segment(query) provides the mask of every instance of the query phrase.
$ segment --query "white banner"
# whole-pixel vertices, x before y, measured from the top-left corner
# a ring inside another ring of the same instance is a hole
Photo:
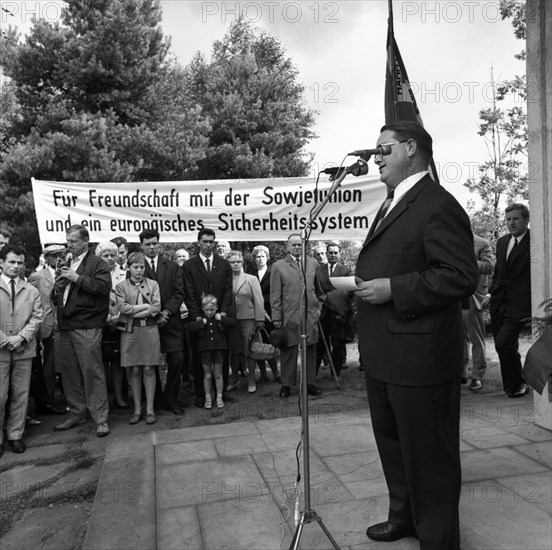
[[[137,242],[139,233],[145,229],[158,229],[162,242],[196,242],[199,229],[206,227],[213,229],[218,239],[232,241],[265,241],[286,240],[289,234],[300,231],[309,219],[312,208],[324,199],[331,187],[331,181],[320,182],[317,191],[312,178],[272,178],[252,180],[218,180],[163,182],[125,182],[95,183],[47,181],[32,179],[34,200],[41,243],[65,242],[65,231],[70,225],[81,224],[88,228],[92,242],[102,242],[121,235],[131,242]],[[311,240],[364,240],[370,224],[386,194],[386,189],[377,176],[347,177],[312,225]]]

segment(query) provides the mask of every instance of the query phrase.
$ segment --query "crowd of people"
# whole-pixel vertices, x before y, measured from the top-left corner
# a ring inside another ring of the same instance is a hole
[[[455,199],[431,178],[428,168],[432,155],[432,137],[417,123],[401,122],[382,127],[374,160],[390,193],[374,219],[355,265],[356,290],[339,290],[335,278],[353,276],[353,270],[340,262],[341,247],[332,241],[302,257],[302,236],[292,233],[287,239],[285,256],[271,264],[269,248],[260,244],[251,251],[254,267],[247,270],[243,253],[218,240],[212,228],[200,229],[195,247],[177,249],[173,261],[161,254],[159,232],[147,229],[138,236],[139,249],[133,252],[123,236],[91,247],[87,228],[77,224],[66,229],[66,244],[49,244],[44,247],[44,265],[25,280],[25,250],[10,244],[8,236],[0,233],[0,428],[0,445],[5,431],[11,451],[21,454],[29,396],[35,401],[35,414],[66,415],[53,430],[67,430],[93,419],[98,437],[109,435],[110,393],[113,407],[129,411],[129,424],[156,423],[159,409],[181,416],[185,412],[180,393],[182,382],[191,384],[196,408],[224,408],[228,393],[240,387],[240,378],[247,377],[247,392],[256,393],[258,380],[269,380],[266,362],[249,356],[253,337],[280,348],[279,361],[267,361],[282,400],[288,398],[297,383],[299,347],[304,345],[308,394],[320,395],[315,378],[322,362],[327,360],[337,378],[346,366],[346,343],[358,336],[361,369],[365,372],[371,420],[390,496],[389,519],[366,529],[368,538],[387,542],[410,536],[419,537],[422,548],[459,549],[458,508],[461,481],[459,448],[460,386],[468,382],[470,346],[472,350],[471,392],[481,391],[486,368],[484,309],[490,301],[491,324],[506,397],[517,398],[527,394],[518,347],[520,330],[531,313],[529,210],[522,204],[510,204],[505,213],[508,234],[498,240],[495,256],[489,242],[473,235],[467,215]],[[61,382],[67,408],[60,408],[54,401],[55,382]],[[158,367],[163,356],[167,366],[166,383],[162,386]]]
[[[2,334],[2,361],[13,366],[2,380],[2,410],[6,412],[6,427],[17,421],[17,429],[7,429],[9,443],[15,453],[26,450],[22,438],[24,426],[44,414],[65,415],[54,431],[68,430],[93,419],[98,437],[109,435],[108,410],[128,411],[130,424],[155,423],[160,409],[182,416],[188,403],[179,390],[187,385],[198,408],[223,408],[226,394],[245,386],[249,394],[257,391],[257,383],[271,381],[281,385],[279,396],[286,399],[296,384],[303,276],[300,262],[301,236],[292,234],[287,241],[287,256],[271,265],[269,247],[258,244],[248,255],[249,267],[241,250],[232,250],[227,241],[217,241],[213,229],[201,229],[196,245],[176,250],[170,259],[162,255],[159,232],[147,230],[137,236],[138,245],[122,237],[92,245],[86,227],[76,224],[67,229],[65,244],[46,244],[43,249],[43,262],[25,279],[26,251],[10,245],[7,236],[0,261],[10,300],[12,283],[29,290],[29,296],[17,294],[13,309],[21,315],[12,331],[28,334],[22,355],[12,349],[9,333]],[[322,362],[332,364],[338,377],[345,364],[345,343],[354,339],[353,294],[332,288],[325,257],[307,258],[306,276],[309,305],[308,371],[310,395],[320,394],[314,380]],[[281,355],[280,359],[254,360],[249,353],[252,340],[270,343],[273,330],[279,328]],[[336,276],[352,273],[349,267],[337,264],[340,248],[337,243],[328,243]],[[166,382],[162,385],[159,367],[163,360],[166,365]],[[63,406],[55,402],[56,391],[63,393]],[[318,329],[325,331],[325,345],[318,339]],[[31,416],[27,413],[30,398],[34,403]]]

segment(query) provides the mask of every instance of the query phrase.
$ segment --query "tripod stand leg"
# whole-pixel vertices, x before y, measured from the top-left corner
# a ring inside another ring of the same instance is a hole
[[[318,321],[318,326],[320,335],[321,335],[328,358],[330,365],[331,372],[336,384],[337,389],[341,389],[340,383],[335,371],[335,369],[329,348],[325,335],[322,329],[321,321]]]
[[[297,550],[302,531],[304,526],[305,521],[305,516],[306,515],[302,514],[301,519],[297,527],[290,545],[290,550]]]
[[[314,520],[316,520],[320,526],[326,536],[331,543],[335,550],[340,550],[339,546],[326,527],[322,521],[322,520],[315,511],[311,510],[311,512],[304,511],[302,512],[300,521],[297,527],[293,538],[290,546],[290,550],[297,550],[303,528],[305,523],[309,523]]]
[[[321,519],[322,518],[318,518],[317,520],[324,533],[325,533],[327,537],[330,541],[333,546],[336,550],[339,550],[339,547],[337,543],[333,538],[329,531],[324,524]]]

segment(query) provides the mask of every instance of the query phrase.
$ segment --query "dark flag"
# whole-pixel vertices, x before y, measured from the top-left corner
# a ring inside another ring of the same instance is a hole
[[[392,0],[389,0],[389,11],[387,45],[387,59],[385,93],[385,120],[386,124],[398,121],[413,121],[418,123],[423,126],[423,122],[412,90],[410,84],[407,72],[394,36],[392,4]],[[430,165],[430,173],[434,180],[438,182],[437,173],[433,158]]]

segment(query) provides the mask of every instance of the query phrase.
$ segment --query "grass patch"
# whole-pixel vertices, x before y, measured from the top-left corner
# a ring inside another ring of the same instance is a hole
[[[34,466],[46,466],[65,462],[67,465],[60,473],[44,482],[36,484],[15,493],[11,496],[5,495],[0,501],[0,516],[2,520],[0,524],[0,538],[10,531],[28,509],[72,503],[81,503],[93,499],[97,488],[98,480],[69,486],[63,491],[55,491],[51,494],[47,494],[49,489],[53,488],[57,482],[71,472],[91,467],[99,459],[91,457],[85,450],[78,450],[69,450],[58,456],[24,461],[13,463],[3,469],[4,471],[10,468],[30,464]]]

